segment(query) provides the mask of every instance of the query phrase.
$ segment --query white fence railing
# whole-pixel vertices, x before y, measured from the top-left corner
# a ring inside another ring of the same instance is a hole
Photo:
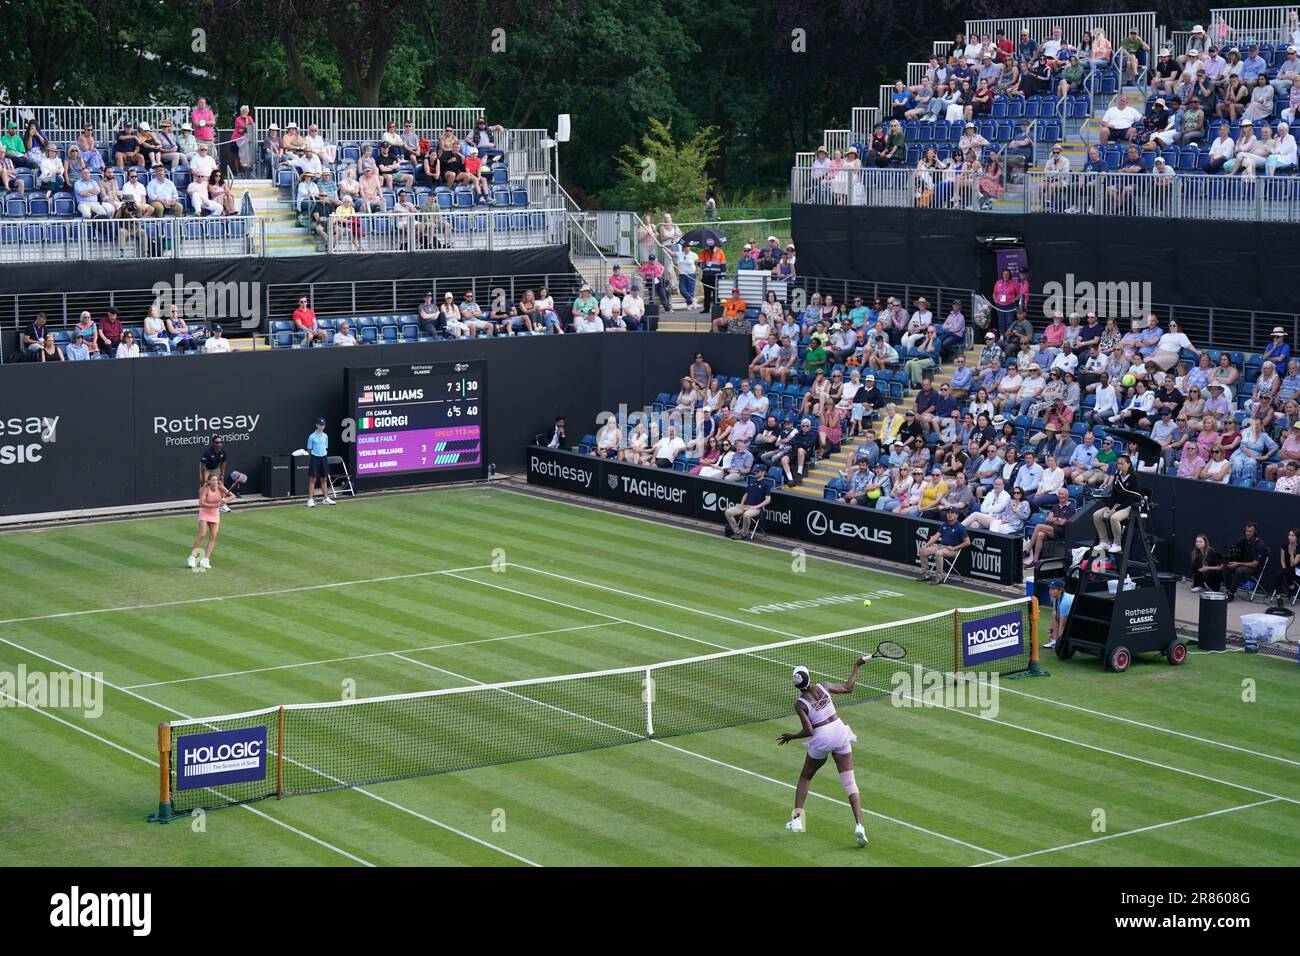
[[[851,130],[824,130],[823,144],[832,158],[838,150],[842,155],[853,142]]]
[[[1258,43],[1287,44],[1294,42],[1294,36],[1300,29],[1297,5],[1284,6],[1239,7],[1233,8],[1211,8],[1210,21],[1206,26],[1211,42],[1219,44],[1225,41],[1233,45],[1239,45],[1254,42]]]
[[[1192,174],[1158,177],[1151,173],[1074,173],[1059,175],[1033,171],[1027,175],[1023,203],[1000,204],[995,208],[1008,212],[1134,216],[1166,218],[1300,223],[1300,176],[1216,176]],[[983,201],[978,175],[960,175],[951,169],[924,171],[912,168],[897,167],[882,169],[844,170],[792,168],[792,202],[798,204],[977,209]]]
[[[212,216],[208,217],[117,219],[36,219],[0,221],[0,259],[9,262],[65,261],[135,259],[174,259],[252,257],[261,256],[265,247],[264,222],[256,216]]]
[[[435,213],[388,213],[358,214],[346,217],[331,216],[322,227],[329,252],[333,254],[420,251],[438,249],[502,250],[568,243],[569,214],[561,209],[490,208],[480,207],[470,210]]]
[[[1152,11],[1119,13],[1078,15],[1055,17],[1019,17],[977,20],[967,20],[965,25],[967,36],[973,33],[985,36],[1001,31],[1014,41],[1022,29],[1029,29],[1032,38],[1040,42],[1051,37],[1053,28],[1060,26],[1063,39],[1077,44],[1084,32],[1095,33],[1099,29],[1104,30],[1107,37],[1115,47],[1135,28],[1144,40],[1151,44],[1157,37],[1156,13]]]
[[[881,114],[878,107],[854,107],[851,112],[851,120],[850,124],[853,142],[867,143],[874,130],[879,123]]]
[[[1214,176],[1196,174],[1159,177],[1152,174],[1124,173],[1072,173],[1062,177],[1034,171],[1027,176],[1024,211],[1211,220],[1300,222],[1300,180],[1293,176],[1270,177]]]
[[[448,125],[461,136],[469,131],[483,114],[482,108],[325,107],[291,106],[287,107],[258,107],[252,111],[258,127],[263,133],[273,122],[283,131],[289,122],[296,122],[305,136],[310,125],[316,125],[327,142],[355,141],[377,139],[391,121],[400,133],[406,121],[411,121],[416,132],[422,137],[435,140]]]
[[[126,120],[138,125],[144,121],[157,131],[164,120],[171,120],[178,134],[182,123],[189,121],[192,106],[170,105],[65,106],[17,105],[0,103],[0,118],[5,122],[12,120],[18,123],[21,132],[33,118],[42,132],[48,139],[63,143],[75,140],[87,126],[92,127],[97,141],[101,146],[110,146]],[[219,133],[230,130],[234,117],[217,115],[216,124]],[[218,138],[228,139],[228,133]]]
[[[793,168],[791,178],[791,202],[797,204],[909,207],[914,205],[914,170],[902,168],[850,170],[833,170],[826,168]]]

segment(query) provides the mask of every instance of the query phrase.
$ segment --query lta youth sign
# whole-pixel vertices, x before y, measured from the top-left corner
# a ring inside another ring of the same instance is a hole
[[[1019,610],[962,623],[962,644],[963,666],[967,667],[1018,655],[1023,651],[1023,616]]]
[[[267,730],[265,725],[241,729],[188,735],[178,738],[176,777],[178,791],[265,779],[267,766]]]

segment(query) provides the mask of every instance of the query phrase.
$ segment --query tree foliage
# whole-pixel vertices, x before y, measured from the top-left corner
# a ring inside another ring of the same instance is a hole
[[[898,77],[908,61],[924,59],[932,40],[950,37],[968,18],[1064,15],[1121,11],[1129,0],[915,0],[708,0],[385,0],[16,0],[0,4],[0,98],[16,104],[188,102],[203,94],[227,117],[237,103],[273,105],[484,107],[491,120],[507,126],[554,128],[558,113],[570,114],[574,139],[560,149],[566,186],[574,196],[610,200],[628,186],[612,159],[626,146],[642,150],[657,121],[684,145],[710,127],[721,134],[707,175],[722,190],[769,188],[785,183],[792,153],[814,148],[826,128],[847,128],[853,106],[876,104],[879,84]],[[1202,18],[1203,9],[1185,0],[1154,2],[1162,24]]]
[[[715,127],[698,128],[690,137],[679,142],[673,139],[671,125],[651,117],[648,130],[643,134],[639,149],[625,144],[615,161],[622,178],[611,194],[611,199],[617,204],[634,209],[670,209],[701,202],[708,187],[708,170],[717,157],[721,135]]]

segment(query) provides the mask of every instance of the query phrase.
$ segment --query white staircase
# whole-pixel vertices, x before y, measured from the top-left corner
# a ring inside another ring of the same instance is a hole
[[[254,212],[265,225],[265,254],[273,257],[317,254],[323,250],[317,236],[300,225],[292,204],[269,179],[243,179],[235,181],[250,198]]]

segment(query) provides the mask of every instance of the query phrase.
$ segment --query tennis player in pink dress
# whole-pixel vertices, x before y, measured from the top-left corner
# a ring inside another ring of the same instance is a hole
[[[862,656],[854,664],[847,680],[840,684],[812,683],[808,669],[803,666],[796,667],[791,678],[799,693],[795,703],[795,710],[803,726],[798,733],[781,733],[777,745],[784,745],[792,740],[806,739],[807,754],[798,782],[793,813],[786,827],[795,832],[805,832],[804,808],[811,780],[829,757],[833,757],[855,818],[854,836],[859,847],[867,846],[868,840],[862,821],[861,800],[854,773],[851,745],[858,737],[837,713],[832,695],[850,693],[855,688],[859,669],[870,657]]]
[[[216,543],[220,522],[220,509],[222,505],[234,499],[234,495],[221,485],[220,473],[214,471],[209,474],[199,493],[199,514],[198,519],[199,529],[190,555],[187,560],[187,566],[196,571],[205,571],[210,569],[210,558]],[[206,552],[203,546],[205,537],[207,537]]]

